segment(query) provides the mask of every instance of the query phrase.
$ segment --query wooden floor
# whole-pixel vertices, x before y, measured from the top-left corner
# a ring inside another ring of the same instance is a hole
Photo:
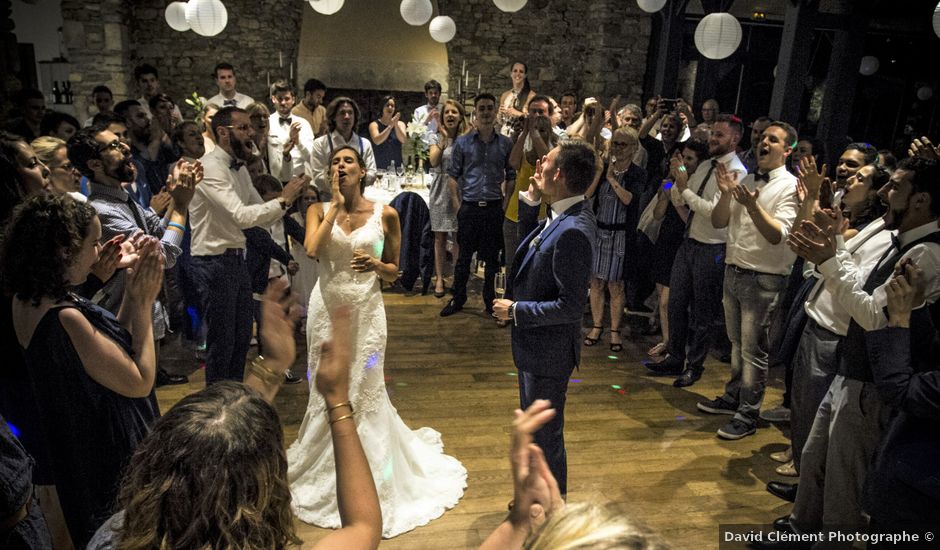
[[[765,492],[765,482],[778,478],[768,454],[785,449],[784,438],[776,427],[765,426],[755,435],[733,443],[716,438],[715,432],[729,417],[703,414],[695,408],[696,401],[721,394],[729,366],[709,360],[704,377],[695,386],[682,390],[671,387],[671,379],[650,377],[640,363],[655,340],[650,335],[624,339],[625,349],[616,355],[609,352],[606,335],[596,347],[584,349],[581,368],[574,373],[569,387],[565,429],[569,469],[569,501],[615,502],[628,514],[660,533],[673,548],[719,548],[719,524],[765,524],[789,511],[789,505]],[[437,314],[445,302],[436,298],[385,292],[389,331],[385,372],[389,396],[405,422],[412,428],[429,426],[441,432],[447,453],[458,458],[468,470],[468,488],[459,505],[428,525],[382,543],[384,549],[446,549],[475,548],[502,520],[512,493],[507,454],[509,420],[518,403],[517,376],[510,354],[509,329],[500,329],[483,314],[478,295],[472,296],[463,313],[442,320]],[[283,388],[275,403],[283,421],[286,443],[293,443],[307,403],[307,382]],[[157,393],[164,411],[184,395],[202,389],[205,377],[197,370],[188,385],[162,388]],[[170,370],[191,370],[195,364],[191,352],[177,349]],[[298,533],[308,546],[327,532],[297,521]],[[775,378],[767,392],[765,407],[779,405],[782,383]],[[300,359],[293,370],[299,374],[305,370]]]

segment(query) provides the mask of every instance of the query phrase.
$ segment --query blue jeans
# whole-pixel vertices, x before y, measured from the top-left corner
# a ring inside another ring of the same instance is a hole
[[[730,404],[738,404],[735,418],[752,427],[756,424],[764,394],[767,377],[769,341],[768,332],[773,312],[786,282],[786,276],[762,273],[727,264],[725,271],[723,301],[727,334],[732,344],[731,363],[731,378],[727,384],[722,399]]]
[[[560,493],[564,496],[567,492],[567,469],[566,452],[563,433],[564,423],[564,414],[568,377],[559,378],[534,375],[525,371],[519,370],[520,407],[524,410],[530,406],[536,399],[548,399],[556,412],[555,417],[534,434],[534,441],[543,451],[549,467],[559,486]]]

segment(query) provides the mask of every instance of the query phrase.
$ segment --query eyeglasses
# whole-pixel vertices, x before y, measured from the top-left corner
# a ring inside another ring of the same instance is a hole
[[[61,170],[68,172],[70,172],[74,170],[74,165],[69,162],[67,162],[63,164],[58,166],[50,166],[51,169],[56,170],[56,169]]]
[[[121,141],[116,139],[109,143],[98,148],[96,152],[100,153],[110,149],[121,151],[124,146]]]
[[[627,147],[631,145],[630,143],[626,142],[620,142],[612,141],[611,144],[612,147]]]
[[[247,132],[251,128],[250,124],[243,124],[239,125],[229,125],[223,126],[223,127],[231,129],[235,129],[243,132]]]

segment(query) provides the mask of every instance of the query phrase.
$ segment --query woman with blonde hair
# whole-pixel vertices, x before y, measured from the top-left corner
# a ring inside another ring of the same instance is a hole
[[[432,231],[434,235],[434,264],[436,280],[434,294],[438,298],[445,296],[445,287],[443,277],[446,256],[447,234],[457,232],[457,213],[453,206],[447,171],[450,163],[455,139],[467,132],[466,115],[463,106],[458,102],[450,99],[444,102],[442,120],[436,142],[431,144],[429,152],[429,160],[433,177],[430,187],[429,205]],[[458,250],[455,240],[452,255],[454,259],[458,256]]]
[[[33,140],[30,144],[37,157],[49,170],[50,191],[57,195],[66,194],[77,200],[84,202],[87,198],[80,193],[80,184],[81,174],[68,159],[66,142],[61,139],[50,136],[43,136]]]

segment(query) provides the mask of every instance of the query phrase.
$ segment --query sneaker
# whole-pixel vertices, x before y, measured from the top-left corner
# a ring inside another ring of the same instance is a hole
[[[724,400],[720,396],[713,400],[698,402],[696,407],[701,411],[713,414],[717,414],[734,415],[737,411],[737,406],[729,403]]]
[[[783,407],[782,405],[777,407],[767,410],[761,412],[759,416],[763,420],[774,423],[778,423],[789,422],[791,417],[791,412],[789,408]]]
[[[729,440],[738,440],[756,433],[756,427],[749,425],[742,421],[735,418],[718,430],[717,433],[718,437]]]

